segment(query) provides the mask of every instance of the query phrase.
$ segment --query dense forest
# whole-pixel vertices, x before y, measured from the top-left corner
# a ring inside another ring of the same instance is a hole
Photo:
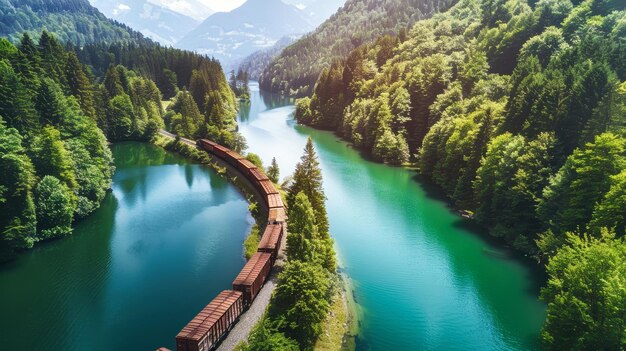
[[[239,350],[255,351],[260,350],[307,350],[312,349],[317,339],[323,331],[322,324],[327,317],[333,295],[337,292],[336,259],[332,239],[330,235],[323,188],[323,181],[318,159],[310,137],[300,161],[297,165],[288,189],[287,198],[289,213],[286,255],[288,261],[279,275],[277,286],[266,313],[253,329],[247,342],[239,346]]]
[[[85,70],[72,52],[65,51],[55,38],[44,32],[36,44],[26,33],[17,48],[5,39],[0,39],[0,173],[0,256],[0,260],[10,259],[17,250],[31,247],[37,242],[70,234],[73,221],[84,217],[98,207],[110,185],[113,170],[111,154],[105,136],[96,123],[99,114],[106,121],[108,109],[100,110],[93,93],[94,87]]]
[[[259,80],[262,89],[287,95],[303,96],[311,94],[311,89],[323,68],[338,58],[342,58],[354,48],[371,41],[384,34],[397,33],[401,30],[405,29],[420,19],[427,18],[439,11],[448,8],[455,0],[348,0],[342,8],[313,32],[284,49],[281,53],[264,71]]]
[[[53,33],[63,42],[78,45],[96,42],[131,42],[148,41],[141,34],[119,23],[106,18],[103,14],[89,4],[88,0],[57,0],[53,1],[31,0],[0,0],[0,36],[9,39],[12,43],[17,43],[25,31],[33,37],[37,37],[43,29]]]
[[[108,46],[110,51],[104,51],[105,46],[93,45],[77,48],[65,46],[53,35],[44,31],[36,42],[25,32],[16,47],[6,39],[0,39],[0,149],[2,176],[0,182],[0,229],[0,260],[11,259],[17,251],[31,247],[37,242],[71,234],[73,221],[82,219],[98,207],[110,185],[113,169],[111,154],[107,142],[127,140],[151,140],[165,124],[165,120],[184,136],[212,137],[238,149],[237,145],[245,145],[245,141],[235,131],[235,98],[218,63],[205,57],[173,49],[165,49],[153,44],[149,46],[117,44]],[[171,80],[159,81],[164,90],[176,97],[167,113],[162,108],[163,97],[158,85],[150,77],[157,76],[155,72],[165,72]],[[185,119],[195,118],[192,112],[198,112],[197,126],[192,123],[191,132],[176,126],[179,116],[176,112],[185,114]],[[108,60],[91,61],[89,54],[95,53]],[[120,63],[135,67],[136,71]],[[183,83],[190,84],[188,91]],[[141,57],[137,61],[130,56]]]
[[[297,101],[296,116],[299,122],[334,131],[377,160],[392,164],[417,163],[420,173],[441,187],[459,208],[473,211],[477,222],[518,249],[547,264],[550,280],[542,295],[548,304],[548,317],[542,337],[548,349],[619,349],[625,339],[623,289],[626,279],[623,262],[626,219],[626,81],[626,13],[623,2],[604,0],[569,1],[543,0],[537,2],[484,0],[462,0],[448,11],[416,24],[409,32],[379,37],[373,44],[362,45],[321,72],[312,96]],[[567,261],[578,261],[573,272]],[[590,292],[581,286],[594,286]]]

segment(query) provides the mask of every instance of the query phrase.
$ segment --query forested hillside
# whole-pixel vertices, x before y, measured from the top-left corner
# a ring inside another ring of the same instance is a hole
[[[98,116],[105,120],[108,111],[100,110],[93,93],[94,86],[74,54],[64,50],[58,41],[45,32],[37,45],[26,34],[17,48],[5,39],[0,39],[0,173],[0,260],[10,259],[17,250],[31,247],[37,242],[70,234],[73,221],[84,217],[98,207],[110,185],[113,170],[112,159],[105,136],[96,123]]]
[[[624,340],[623,298],[626,279],[623,262],[626,249],[623,239],[626,225],[626,81],[626,3],[615,0],[588,0],[584,1],[462,0],[450,10],[418,23],[407,34],[380,37],[375,43],[361,46],[320,74],[312,97],[297,101],[296,116],[299,122],[335,131],[378,161],[394,164],[416,161],[421,174],[435,183],[461,208],[474,211],[476,221],[518,249],[547,264],[550,280],[542,296],[548,303],[548,318],[542,335],[547,349],[619,349]],[[590,293],[584,286],[595,286]],[[576,269],[565,268],[574,262]]]
[[[238,67],[249,74],[250,79],[258,80],[265,69],[282,51],[286,47],[291,44],[296,40],[297,36],[287,36],[282,38],[271,47],[266,49],[259,50],[251,54],[242,60]]]
[[[91,6],[87,0],[57,0],[53,1],[31,0],[0,0],[0,36],[8,38],[13,44],[18,42],[23,32],[27,32],[33,37],[39,36],[42,30],[54,33],[61,41],[78,45],[95,42],[135,42],[145,40],[141,34],[121,24],[108,19],[95,8]]]
[[[439,11],[447,8],[456,1],[451,0],[348,0],[342,8],[313,32],[286,48],[265,70],[259,80],[262,89],[283,94],[301,96],[310,95],[313,86],[323,68],[328,66],[336,59],[342,58],[355,48],[363,44],[368,43],[385,34],[398,33],[401,29],[405,29],[420,19],[427,18]]]

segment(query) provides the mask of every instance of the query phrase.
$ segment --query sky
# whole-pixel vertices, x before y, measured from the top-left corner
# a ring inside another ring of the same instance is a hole
[[[195,15],[197,16],[206,13],[208,8],[214,12],[225,12],[230,11],[242,5],[247,0],[149,0],[150,2],[159,4],[172,10],[190,15]]]
[[[199,0],[206,4],[210,8],[217,12],[224,12],[229,11],[238,7],[242,5],[246,0]]]

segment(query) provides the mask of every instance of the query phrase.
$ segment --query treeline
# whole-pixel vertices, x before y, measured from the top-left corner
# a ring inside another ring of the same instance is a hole
[[[98,106],[94,97],[94,85],[87,75],[85,68],[72,52],[65,51],[56,39],[44,31],[37,43],[33,42],[28,35],[24,35],[17,47],[5,39],[0,39],[0,261],[11,259],[18,250],[32,247],[36,242],[71,234],[73,221],[86,216],[98,207],[110,185],[113,171],[112,157],[105,136],[97,126]]]
[[[152,42],[148,43],[94,43],[74,48],[81,62],[91,67],[96,76],[101,76],[112,65],[122,65],[155,82],[166,100],[174,97],[179,89],[186,88],[190,90],[194,87],[209,90],[219,91],[227,103],[231,104],[230,109],[236,110],[235,99],[231,91],[219,61],[208,57],[191,52],[163,46]],[[204,105],[204,100],[199,99],[199,106]]]
[[[0,37],[4,37],[17,44],[25,31],[35,38],[44,29],[57,35],[62,42],[71,43],[75,45],[82,45],[95,42],[125,42],[150,41],[141,34],[118,22],[108,19],[86,0],[5,0],[0,2]]]
[[[237,101],[219,62],[211,58],[187,51],[164,47],[157,44],[92,44],[79,48],[75,48],[80,59],[91,68],[95,75],[99,75],[103,72],[108,76],[111,65],[121,65],[154,82],[157,89],[163,94],[162,99],[171,100],[164,117],[165,127],[180,136],[196,139],[209,138],[238,151],[245,149],[245,140],[236,130]],[[242,83],[238,82],[235,87],[242,88]]]
[[[265,90],[285,95],[300,96],[310,95],[312,87],[323,69],[336,59],[343,58],[353,49],[363,44],[368,43],[385,34],[396,33],[407,28],[418,20],[429,17],[438,11],[446,9],[457,1],[453,0],[390,0],[386,1],[374,0],[348,0],[342,8],[313,32],[285,48],[265,69],[259,79],[260,87]]]
[[[235,94],[239,98],[243,100],[250,100],[249,79],[249,73],[241,68],[238,68],[236,75],[234,70],[230,71],[229,81],[229,85],[231,89]]]
[[[252,331],[247,343],[240,345],[239,350],[311,350],[322,331],[322,323],[327,317],[330,307],[330,302],[336,290],[336,260],[332,240],[329,234],[328,221],[325,206],[325,197],[322,186],[322,176],[317,157],[311,140],[309,137],[304,154],[296,167],[287,197],[289,217],[286,254],[287,262],[283,270],[279,275],[277,286],[266,313]]]
[[[396,164],[414,161],[422,174],[440,186],[459,207],[473,211],[477,221],[521,251],[533,255],[548,266],[550,281],[543,295],[548,303],[548,319],[542,336],[548,349],[619,349],[624,339],[623,301],[626,294],[612,285],[626,283],[626,273],[612,264],[623,257],[624,241],[625,226],[626,170],[626,42],[623,23],[626,18],[625,3],[615,0],[558,1],[548,0],[527,3],[521,0],[463,0],[448,11],[416,24],[409,33],[381,37],[373,44],[361,46],[321,73],[312,97],[297,101],[296,116],[299,122],[335,131],[380,162]],[[574,273],[560,266],[566,256],[572,258],[572,250],[580,252]],[[584,293],[582,286],[594,286],[593,294]],[[591,252],[603,254],[593,262]],[[602,266],[609,273],[595,274]],[[615,280],[603,280],[607,274]]]

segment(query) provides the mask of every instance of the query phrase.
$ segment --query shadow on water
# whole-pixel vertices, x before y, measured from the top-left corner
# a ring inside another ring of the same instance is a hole
[[[492,258],[501,260],[518,262],[530,271],[529,275],[531,284],[528,292],[534,296],[538,296],[542,287],[544,286],[547,280],[547,274],[544,268],[531,257],[513,248],[502,238],[491,235],[488,229],[472,219],[467,219],[460,216],[452,201],[445,193],[442,188],[435,184],[428,178],[417,173],[413,176],[413,180],[421,187],[428,198],[445,204],[451,214],[459,218],[452,223],[453,227],[472,233],[485,242],[490,248],[483,249],[483,254]]]

